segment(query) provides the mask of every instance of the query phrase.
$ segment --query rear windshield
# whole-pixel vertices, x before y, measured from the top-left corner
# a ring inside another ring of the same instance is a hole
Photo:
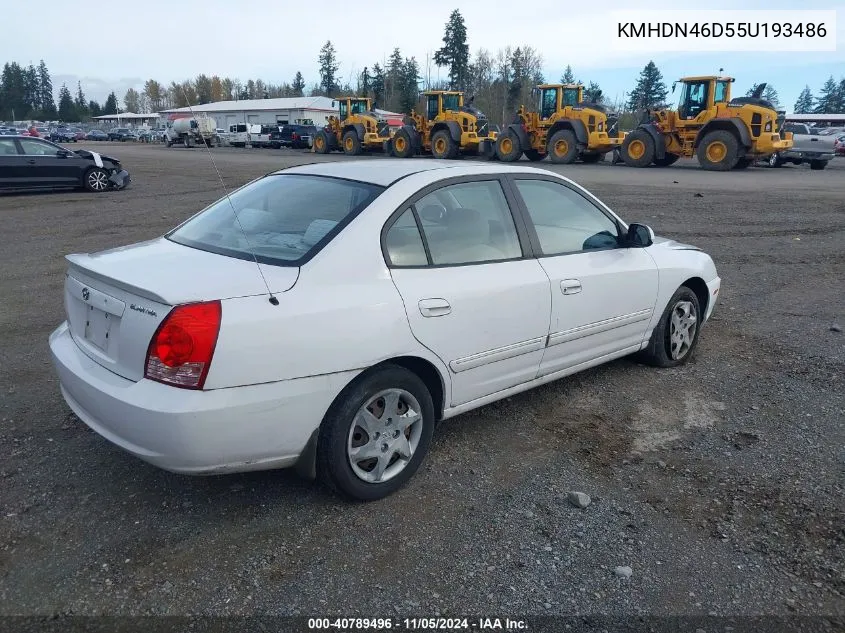
[[[349,222],[378,196],[385,188],[367,183],[320,176],[274,174],[249,184],[216,202],[167,235],[168,239],[186,246],[242,259],[253,259],[253,254],[261,263],[296,266],[311,258]]]

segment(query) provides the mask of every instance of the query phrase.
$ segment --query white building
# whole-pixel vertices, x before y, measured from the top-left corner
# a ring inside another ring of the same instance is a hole
[[[204,114],[215,119],[218,128],[229,129],[232,125],[245,124],[276,125],[302,123],[320,126],[325,125],[330,115],[338,113],[332,99],[320,96],[308,97],[259,99],[224,101],[160,111],[161,118],[170,119],[190,116],[192,112],[198,115]]]

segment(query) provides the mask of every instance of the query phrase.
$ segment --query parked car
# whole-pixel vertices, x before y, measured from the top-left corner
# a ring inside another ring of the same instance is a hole
[[[655,236],[647,225],[627,224],[584,188],[558,174],[524,165],[389,160],[303,164],[250,182],[158,239],[100,253],[70,255],[64,290],[66,320],[50,336],[51,355],[67,405],[93,430],[139,458],[176,473],[202,474],[300,466],[350,497],[371,500],[390,494],[411,477],[427,454],[436,422],[633,352],[651,364],[669,368],[688,361],[714,308],[721,282],[712,259],[698,248]]]
[[[79,128],[74,127],[69,129],[75,134],[75,137],[77,141],[81,140],[85,140],[86,136],[86,135],[85,131]]]
[[[132,131],[128,128],[114,128],[108,132],[108,140],[112,141],[116,141],[137,140]]]
[[[845,156],[845,134],[840,134],[835,140],[834,147],[834,151],[837,156]]]
[[[91,141],[104,141],[109,140],[108,134],[100,130],[90,130],[85,136],[85,139]]]
[[[278,128],[270,132],[269,140],[270,146],[276,149],[283,147],[299,148],[306,149],[311,147],[312,139],[317,135],[317,127],[312,125],[290,124],[278,126]]]
[[[55,142],[65,142],[63,143],[77,142],[77,138],[76,133],[69,128],[55,128],[49,135],[49,140]]]
[[[133,131],[138,141],[143,142],[151,142],[152,136],[152,131],[148,128],[144,128]]]
[[[798,165],[809,163],[811,170],[823,170],[829,161],[834,158],[834,138],[830,135],[811,134],[809,126],[799,123],[787,123],[784,127],[784,132],[793,132],[793,145],[790,149],[772,154],[768,160],[769,166],[777,168],[786,163],[791,163]]]
[[[97,193],[112,189],[124,189],[130,182],[130,176],[117,159],[86,150],[72,151],[44,139],[18,136],[2,136],[0,140],[0,190],[19,190],[73,188],[83,188]]]

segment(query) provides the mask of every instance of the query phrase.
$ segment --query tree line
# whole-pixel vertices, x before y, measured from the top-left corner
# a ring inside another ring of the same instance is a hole
[[[53,87],[46,64],[24,67],[15,62],[6,63],[0,78],[0,118],[79,121],[103,114],[115,114],[118,110],[144,113],[220,101],[286,97],[355,95],[370,97],[382,109],[407,112],[417,106],[420,88],[460,90],[473,97],[475,106],[500,123],[507,122],[520,104],[530,105],[533,86],[544,82],[542,55],[531,46],[503,47],[494,52],[481,47],[472,55],[468,47],[466,24],[458,9],[451,13],[445,26],[442,46],[422,63],[413,56],[405,56],[397,46],[387,59],[366,66],[342,81],[338,54],[330,39],[321,47],[318,57],[319,80],[308,87],[301,72],[296,73],[291,82],[271,83],[258,78],[245,80],[201,74],[194,78],[168,84],[152,79],[147,80],[141,90],[129,88],[119,103],[113,91],[102,106],[94,100],[87,100],[78,82],[75,96],[64,83],[59,90],[58,106],[54,100]],[[569,64],[560,78],[560,83],[583,83],[585,101],[605,104],[622,113],[667,107],[668,89],[660,70],[652,60],[641,71],[632,90],[616,102],[606,96],[597,81],[579,80]],[[832,75],[815,98],[807,85],[793,108],[796,113],[828,113],[845,111],[845,78],[836,83]],[[762,95],[780,108],[777,91],[768,83]],[[432,77],[436,68],[446,68],[446,78]],[[755,83],[746,95],[751,95],[756,88]]]

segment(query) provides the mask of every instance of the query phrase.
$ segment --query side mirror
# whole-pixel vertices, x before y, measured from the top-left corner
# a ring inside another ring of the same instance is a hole
[[[65,158],[69,157],[74,154],[70,150],[64,149],[61,149],[57,150],[56,155],[61,158]]]
[[[332,103],[331,107],[333,108],[337,107],[337,104],[335,100],[333,100]]]
[[[652,245],[654,241],[655,235],[652,229],[648,226],[643,224],[634,223],[629,225],[626,240],[627,247],[647,247]]]

